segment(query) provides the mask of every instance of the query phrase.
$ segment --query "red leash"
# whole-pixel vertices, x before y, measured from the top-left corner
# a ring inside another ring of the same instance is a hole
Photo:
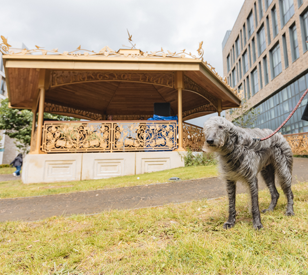
[[[298,108],[304,98],[308,92],[308,89],[307,89],[300,99],[299,101],[293,110],[287,118],[273,133],[267,137],[261,139],[259,138],[254,138],[254,141],[263,141],[268,139],[277,133],[287,122],[292,116]]]

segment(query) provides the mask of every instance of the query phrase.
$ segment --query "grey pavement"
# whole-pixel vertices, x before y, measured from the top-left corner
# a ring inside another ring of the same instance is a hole
[[[199,179],[141,186],[128,187],[81,192],[45,196],[21,198],[9,199],[0,199],[0,221],[14,221],[18,220],[29,221],[40,220],[51,216],[81,214],[93,214],[108,210],[117,209],[132,209],[159,206],[172,203],[179,203],[196,200],[205,199],[209,199],[226,196],[225,185],[219,178],[206,178],[204,179]],[[293,171],[293,183],[308,181],[308,159],[296,158]],[[239,184],[237,189],[237,193],[244,193],[247,189]],[[265,188],[264,183],[260,181],[260,190]]]

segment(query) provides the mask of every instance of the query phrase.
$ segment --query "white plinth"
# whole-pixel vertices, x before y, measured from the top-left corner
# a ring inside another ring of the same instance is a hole
[[[107,178],[119,176],[140,174],[147,173],[185,166],[184,162],[178,152],[127,152],[125,153],[85,153],[49,154],[27,155],[24,161],[22,172],[22,180],[24,184],[35,183],[45,183],[65,181],[72,181]]]

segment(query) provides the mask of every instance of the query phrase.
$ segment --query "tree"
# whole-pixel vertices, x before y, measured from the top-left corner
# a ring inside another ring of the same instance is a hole
[[[33,116],[32,112],[28,110],[24,110],[14,109],[8,107],[8,99],[1,100],[0,113],[0,130],[5,130],[5,134],[11,138],[15,139],[16,146],[21,152],[26,153],[28,150],[30,144],[31,138],[32,124]],[[75,118],[59,115],[55,115],[48,113],[44,113],[44,119],[49,119],[62,121],[75,120],[80,120]]]
[[[258,118],[259,114],[260,114],[259,110],[255,108],[251,108],[251,106],[243,96],[241,96],[241,100],[242,102],[240,107],[233,110],[230,119],[234,124],[243,128],[248,128],[253,127]]]

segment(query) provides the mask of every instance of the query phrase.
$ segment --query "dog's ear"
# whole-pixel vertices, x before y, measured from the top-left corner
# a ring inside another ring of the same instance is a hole
[[[238,133],[235,128],[236,127],[232,126],[229,129],[229,135],[228,140],[227,142],[229,146],[233,146],[238,143],[239,139]]]

